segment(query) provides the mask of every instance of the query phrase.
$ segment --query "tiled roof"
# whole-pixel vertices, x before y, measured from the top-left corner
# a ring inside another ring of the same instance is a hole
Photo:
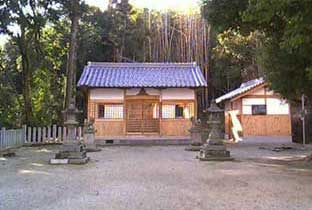
[[[216,103],[219,103],[225,100],[231,99],[235,97],[252,89],[260,85],[265,83],[264,79],[262,78],[258,78],[260,79],[256,79],[243,83],[242,83],[240,87],[222,96],[216,99]]]
[[[208,86],[199,67],[196,63],[117,63],[95,62],[90,62],[85,66],[78,84],[79,87],[85,86],[88,87],[199,87]]]

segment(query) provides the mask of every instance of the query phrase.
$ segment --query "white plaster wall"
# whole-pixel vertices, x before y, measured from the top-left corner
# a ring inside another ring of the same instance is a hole
[[[289,104],[282,100],[277,98],[267,98],[266,100],[267,108],[267,114],[274,115],[285,115],[289,114]],[[263,98],[243,98],[242,102],[243,104],[243,111],[242,109],[243,114],[251,115],[252,114],[252,110],[251,106],[254,105],[265,105],[265,99]]]
[[[114,88],[99,88],[97,89],[90,89],[90,99],[97,100],[123,100],[124,98],[124,93],[122,89]]]
[[[246,114],[251,115],[252,113],[252,105],[264,105],[265,103],[265,99],[263,98],[243,98],[242,101],[242,110],[243,114]]]
[[[265,103],[265,99],[263,98],[243,98],[242,102],[244,107],[244,105],[264,105]]]
[[[161,92],[162,92],[161,95],[162,95],[161,100],[194,100],[195,98],[195,92],[193,89],[185,88],[169,88],[165,89],[162,89]]]
[[[160,95],[161,93],[161,100],[194,100],[195,98],[195,92],[193,89],[185,88],[170,88],[159,90],[160,89],[150,88],[145,88],[146,92],[150,95]],[[124,98],[124,93],[122,89],[114,88],[99,88],[97,89],[90,89],[90,99],[97,100],[123,100]],[[140,92],[140,88],[132,88],[126,90],[126,95],[136,95]]]
[[[271,98],[267,99],[267,114],[272,114],[285,115],[289,114],[289,104],[287,103],[283,100],[275,98]]]
[[[159,89],[151,88],[145,88],[146,93],[150,95],[160,95],[160,91]],[[126,91],[126,95],[137,95],[139,93],[140,89],[141,88],[130,88],[132,89],[127,89]]]

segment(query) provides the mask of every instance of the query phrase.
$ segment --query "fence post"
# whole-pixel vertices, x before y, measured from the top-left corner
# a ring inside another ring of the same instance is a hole
[[[32,131],[31,127],[28,127],[28,138],[27,143],[31,143],[32,139],[32,132],[30,131]]]
[[[26,141],[25,140],[26,136],[25,138],[26,134],[26,131],[25,133],[26,129],[26,125],[23,130],[22,128],[19,133],[19,143],[22,147],[24,145]]]
[[[66,131],[66,127],[64,125],[63,128],[63,138],[62,139],[64,143],[64,139],[65,140],[67,135]]]
[[[0,148],[4,148],[5,133],[5,128],[3,127],[1,130],[0,146]]]
[[[40,142],[41,144],[42,140],[41,142],[41,138],[42,134],[41,136],[42,133],[41,132],[42,130],[40,126],[38,129],[38,142]]]
[[[62,129],[59,125],[58,127],[57,138],[57,142],[61,142],[61,141],[62,131],[61,133]]]
[[[4,149],[7,145],[8,133],[6,129],[4,127],[4,139],[3,137],[4,141]]]
[[[56,139],[56,125],[54,123],[53,128],[53,141],[57,140]]]
[[[51,126],[48,126],[47,137],[47,141],[50,141],[51,139]]]
[[[32,132],[33,132],[32,135],[33,133],[32,138],[32,143],[35,144],[36,142],[36,127],[33,127]]]
[[[8,140],[10,136],[9,135],[9,130],[6,130],[5,128],[4,135],[4,148],[6,148],[8,144]]]
[[[46,127],[43,127],[43,135],[42,140],[44,144],[46,141]]]
[[[23,144],[27,143],[27,134],[26,136],[27,132],[27,126],[25,125],[23,125],[23,128],[21,136],[22,134],[21,138],[23,139]]]
[[[13,145],[11,144],[10,146],[17,146],[18,144],[17,133],[17,129],[14,129],[12,133],[13,138],[12,142],[13,140]]]

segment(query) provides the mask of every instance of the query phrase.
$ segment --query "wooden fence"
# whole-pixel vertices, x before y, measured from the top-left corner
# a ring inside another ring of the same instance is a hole
[[[66,127],[54,125],[46,127],[24,127],[25,137],[25,144],[45,144],[58,143],[62,143],[64,139],[65,139],[67,134],[67,130]],[[76,136],[76,140],[81,140],[83,135],[82,132],[82,127],[79,127],[75,129]]]
[[[25,145],[34,145],[49,144],[62,143],[66,137],[67,131],[66,127],[54,125],[50,126],[44,127],[37,127],[23,126],[23,128],[19,129],[6,130],[5,128],[2,128],[0,134],[0,149],[12,148],[21,146]],[[76,140],[82,140],[83,136],[82,127],[79,127],[75,129],[76,136]]]
[[[7,130],[4,128],[2,128],[0,132],[0,150],[4,150],[10,148],[14,148],[18,147],[23,146],[25,137],[24,129],[13,129]]]

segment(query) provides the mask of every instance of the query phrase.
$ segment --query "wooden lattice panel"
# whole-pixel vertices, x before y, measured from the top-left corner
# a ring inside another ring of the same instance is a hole
[[[155,118],[155,114],[153,114],[155,109],[154,107],[159,105],[158,104],[152,101],[144,100],[137,100],[139,101],[133,100],[135,101],[127,102],[127,132],[132,133],[158,133],[159,131],[159,117]]]

